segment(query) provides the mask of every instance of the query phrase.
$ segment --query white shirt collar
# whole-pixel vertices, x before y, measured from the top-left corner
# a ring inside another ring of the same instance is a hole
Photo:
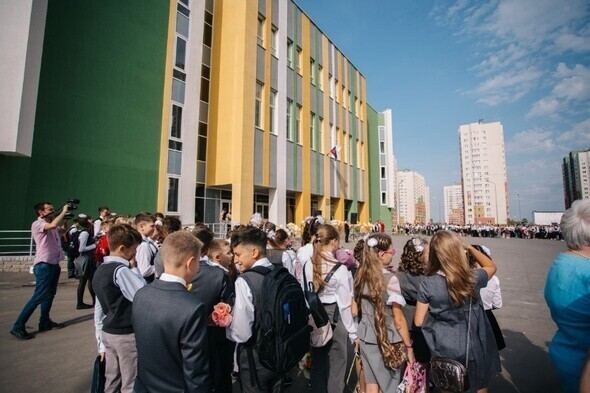
[[[229,270],[220,264],[209,259],[207,262],[208,265],[220,268],[226,272],[229,272]]]
[[[104,257],[104,262],[106,263],[113,262],[117,262],[125,264],[127,266],[129,266],[129,261],[123,258],[122,257],[109,255]]]
[[[256,261],[252,266],[253,267],[259,266],[268,267],[272,267],[272,265],[269,260],[265,257]]]
[[[186,282],[183,278],[170,274],[166,273],[162,273],[162,274],[159,278],[160,280],[168,282],[177,282],[183,285],[184,286],[186,286]]]

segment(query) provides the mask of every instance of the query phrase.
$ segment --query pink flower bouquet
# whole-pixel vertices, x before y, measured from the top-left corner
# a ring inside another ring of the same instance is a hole
[[[214,310],[211,315],[211,319],[216,326],[223,327],[227,327],[231,324],[232,320],[231,311],[231,306],[225,303],[221,302],[214,306]]]

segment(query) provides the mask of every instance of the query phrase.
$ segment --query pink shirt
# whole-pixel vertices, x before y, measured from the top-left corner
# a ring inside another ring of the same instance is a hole
[[[45,262],[49,264],[58,264],[63,258],[63,252],[61,247],[61,243],[59,235],[59,229],[55,228],[47,231],[43,229],[47,222],[43,218],[39,218],[31,224],[31,232],[36,245],[36,251],[34,263]]]

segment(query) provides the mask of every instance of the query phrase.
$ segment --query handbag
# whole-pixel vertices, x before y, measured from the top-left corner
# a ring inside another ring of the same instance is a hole
[[[432,359],[430,363],[432,380],[439,389],[454,392],[464,392],[469,390],[469,382],[467,369],[469,360],[470,327],[471,317],[472,299],[470,297],[467,330],[467,340],[465,365],[453,359],[438,357]]]
[[[428,385],[426,377],[426,368],[424,364],[415,361],[412,365],[408,364],[406,368],[401,382],[396,389],[396,393],[428,393]]]
[[[307,282],[305,271],[305,265],[303,268],[304,294],[310,311],[309,320],[309,324],[312,328],[310,335],[310,345],[313,347],[323,347],[330,341],[333,335],[333,332],[331,324],[325,308],[320,299],[318,293],[313,291],[313,282]],[[340,265],[336,264],[328,273],[318,291],[319,293],[323,289],[323,285],[328,282]]]
[[[94,363],[94,367],[92,381],[91,393],[104,393],[105,383],[105,362],[104,358],[101,362],[101,357],[97,356]]]

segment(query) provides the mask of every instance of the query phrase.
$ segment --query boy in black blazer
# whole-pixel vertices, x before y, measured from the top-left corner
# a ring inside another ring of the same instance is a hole
[[[160,278],[137,292],[134,300],[132,320],[136,336],[138,355],[138,372],[134,388],[136,392],[160,392],[173,391],[196,392],[210,392],[208,349],[206,329],[207,317],[204,303],[186,289],[186,284],[192,280],[198,270],[202,243],[188,232],[175,232],[166,238],[161,248],[164,271]]]

